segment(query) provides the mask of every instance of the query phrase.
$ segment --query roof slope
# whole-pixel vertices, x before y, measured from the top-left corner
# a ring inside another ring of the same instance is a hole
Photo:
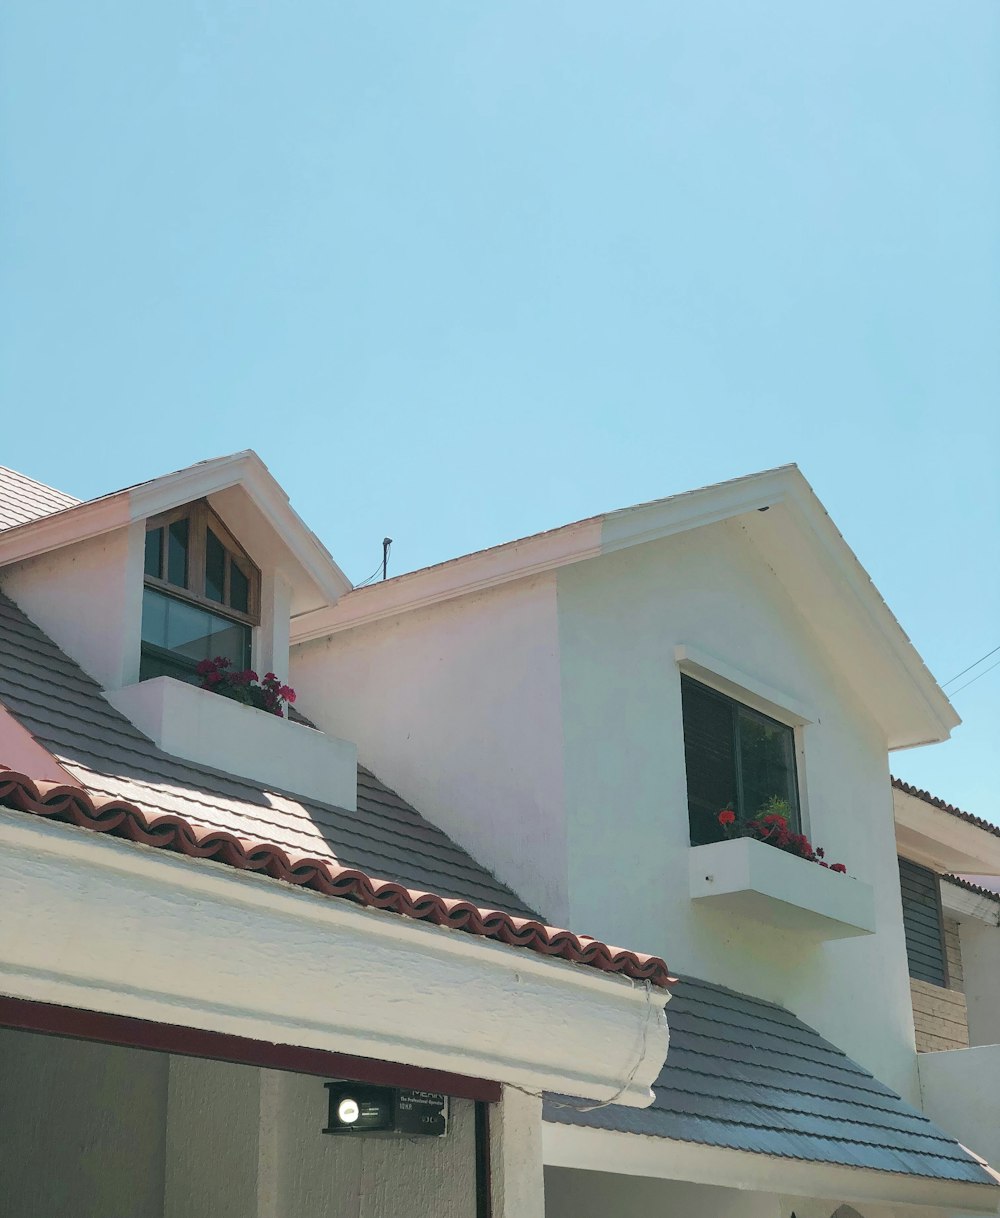
[[[366,769],[359,767],[357,813],[274,790],[164,753],[105,700],[98,685],[8,599],[0,593],[0,701],[98,801],[115,798],[129,800],[151,813],[175,814],[207,828],[220,829],[244,838],[263,839],[295,854],[309,854],[414,888],[438,892],[517,916],[535,916],[515,894]]]
[[[582,1113],[549,1097],[544,1108],[546,1121],[596,1127],[789,1158],[952,1181],[992,1184],[996,1181],[961,1146],[811,1028],[779,1006],[694,979],[682,978],[673,990],[667,1014],[671,1037],[666,1064],[654,1087],[655,1099],[649,1109],[628,1109],[616,1105]]]
[[[0,530],[14,527],[78,504],[79,500],[11,469],[0,465]]]
[[[674,982],[663,959],[609,946],[603,942],[546,925],[537,920],[510,915],[372,877],[363,871],[320,859],[291,855],[270,843],[243,839],[223,831],[203,828],[172,814],[148,816],[143,809],[119,798],[95,802],[88,792],[70,784],[36,781],[29,776],[0,768],[0,804],[33,815],[185,855],[192,859],[207,859],[342,899],[499,942],[664,987]]]

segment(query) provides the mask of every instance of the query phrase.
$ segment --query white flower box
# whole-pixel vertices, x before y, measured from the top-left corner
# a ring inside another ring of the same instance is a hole
[[[311,798],[353,811],[357,806],[357,746],[313,729],[169,677],[158,677],[106,694],[109,701],[164,752],[300,796]]]
[[[724,910],[734,918],[749,919],[786,930],[794,930],[818,939],[835,939],[875,933],[874,893],[871,885],[841,873],[836,873],[750,837],[693,847],[689,854],[691,899]]]

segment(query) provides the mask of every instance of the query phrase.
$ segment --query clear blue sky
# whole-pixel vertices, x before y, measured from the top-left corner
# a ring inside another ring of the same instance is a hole
[[[995,0],[679,3],[668,0],[420,0],[172,0],[168,3],[7,0],[0,16],[0,461],[84,497],[244,446],[257,448],[352,579],[370,574],[388,532],[398,572],[591,514],[791,460],[799,463],[937,676],[944,681],[1000,642],[1000,9]],[[996,820],[1000,667],[954,698],[966,722],[949,744],[895,757],[897,773]]]

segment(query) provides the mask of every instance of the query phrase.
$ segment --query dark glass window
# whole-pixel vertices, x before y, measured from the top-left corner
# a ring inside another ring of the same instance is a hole
[[[154,578],[162,578],[162,559],[163,527],[147,530],[145,540],[145,574]]]
[[[145,546],[145,582],[141,639],[140,680],[167,674],[186,680],[195,680],[194,666],[202,659],[226,656],[237,671],[250,667],[252,627],[258,623],[259,572],[206,500],[201,500],[147,523]]]
[[[900,857],[899,867],[905,939],[910,976],[940,987],[948,987],[947,964],[940,899],[939,878],[936,873]]]
[[[205,594],[207,598],[222,604],[225,598],[225,577],[226,553],[225,547],[212,530],[208,528],[206,539],[206,561]]]
[[[230,604],[233,609],[243,613],[249,613],[249,604],[250,582],[248,577],[240,568],[236,561],[231,561],[230,574]]]
[[[168,524],[167,581],[180,588],[186,588],[188,581],[188,553],[189,523],[186,517]]]
[[[229,657],[236,671],[250,667],[251,645],[251,626],[237,622],[148,586],[144,590],[141,635],[142,643],[140,681],[164,674],[195,683],[200,680],[194,671],[199,661],[220,656]]]
[[[750,820],[772,800],[779,799],[787,805],[790,829],[799,831],[799,813],[793,729],[683,675],[681,682],[690,832],[692,846],[723,840],[725,835],[717,820],[720,810],[732,808],[740,822]]]

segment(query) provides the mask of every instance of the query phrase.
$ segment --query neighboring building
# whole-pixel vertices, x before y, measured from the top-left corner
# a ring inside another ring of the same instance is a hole
[[[974,1152],[990,1155],[1000,1119],[1000,1046],[983,1042],[991,1017],[987,963],[996,946],[990,896],[938,874],[1000,875],[999,838],[940,809],[893,817],[888,751],[946,739],[958,718],[799,472],[792,466],[585,521],[354,591],[253,454],[238,454],[82,504],[9,475],[10,525],[0,536],[0,760],[51,787],[13,777],[0,792],[0,826],[14,932],[0,937],[0,1021],[21,1028],[0,1039],[0,1072],[30,1116],[0,1147],[17,1178],[50,1197],[80,1176],[79,1143],[64,1136],[48,1178],[39,1182],[56,1081],[74,1128],[99,1115],[78,1214],[116,1212],[98,1193],[146,1181],[143,1215],[353,1213],[468,1214],[540,1215],[542,1159],[549,1218],[658,1212],[703,1218],[908,1218],[998,1212],[1000,1180]],[[334,1079],[334,1058],[302,1058],[305,1051],[352,1055],[342,1074],[426,1086],[456,1096],[454,1138],[434,1147],[316,1137],[317,1073]],[[282,723],[193,687],[195,662],[221,654],[289,680],[311,725]],[[812,838],[846,876],[744,836],[727,840],[720,810],[744,824],[766,806]],[[957,951],[945,915],[957,918],[970,1045],[917,1055],[915,1011],[921,1037],[954,1034]],[[27,1027],[128,1043],[129,1049],[32,1040]],[[121,1168],[123,1128],[134,1127],[150,1170]],[[665,1049],[666,954],[680,978],[666,1011],[671,1046],[647,1107]],[[185,1060],[191,1046],[242,1066]],[[927,922],[940,888],[938,956]],[[101,1013],[67,1021],[47,1003]],[[451,936],[414,918],[473,932]],[[131,1041],[109,1012],[130,1016]]]
[[[6,530],[0,533],[0,799],[0,1206],[4,1218],[290,1218],[317,1214],[467,1218],[542,1215],[541,1091],[577,1089],[590,1100],[645,1104],[666,1050],[666,965],[540,924],[517,896],[357,762],[354,745],[187,685],[197,660],[224,650],[286,675],[290,615],[334,600],[348,584],[253,454],[202,465],[91,503],[77,504],[5,471]],[[406,1111],[441,1093],[451,1098],[446,1137],[324,1135],[332,1102],[323,1081],[350,1080],[343,1122],[381,1117],[375,1085],[419,1092]]]

